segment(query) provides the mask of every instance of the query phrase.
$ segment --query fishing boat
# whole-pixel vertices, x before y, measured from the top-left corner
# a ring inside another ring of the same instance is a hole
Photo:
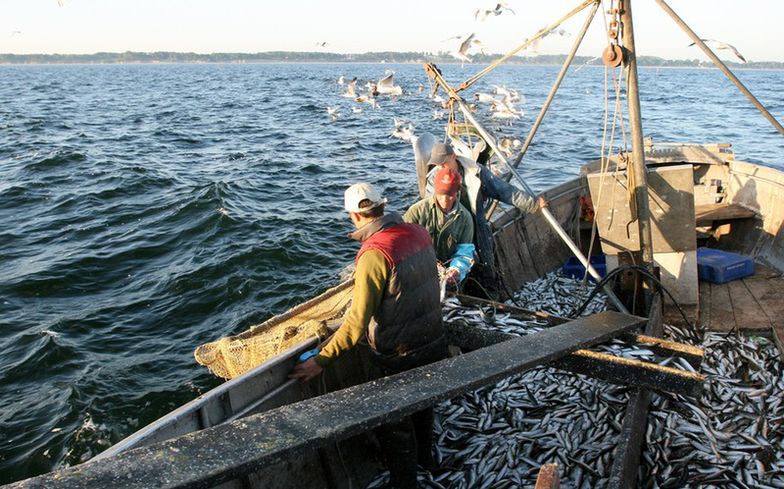
[[[365,487],[381,469],[370,429],[386,421],[481,388],[488,389],[500,381],[545,364],[630,386],[620,437],[611,455],[610,487],[635,487],[652,390],[697,396],[707,382],[699,370],[703,350],[663,339],[662,321],[701,331],[747,333],[770,340],[784,353],[783,291],[784,251],[781,240],[784,211],[784,172],[737,159],[729,143],[684,144],[644,140],[641,131],[630,1],[614,3],[623,38],[612,38],[603,59],[611,66],[626,65],[632,149],[586,163],[580,176],[542,192],[550,207],[532,216],[500,204],[491,217],[498,270],[509,300],[505,303],[462,295],[452,302],[544,323],[540,332],[515,339],[446,320],[450,341],[464,353],[438,363],[367,383],[367,352],[359,347],[344,355],[316,381],[304,386],[287,377],[302,354],[320,345],[339,325],[350,304],[353,283],[350,279],[240,335],[215,341],[197,348],[196,357],[218,375],[229,380],[113,446],[85,464],[16,483],[13,487],[251,487],[268,488]],[[537,280],[553,288],[554,274],[572,257],[594,281],[585,287],[602,291],[615,311],[572,318],[513,305],[514,292]],[[489,154],[504,176],[517,179],[515,164],[506,159],[494,136],[477,121],[460,95],[472,82],[453,89],[433,65],[425,65],[429,77],[449,98],[455,111],[445,132],[459,152],[478,161]],[[761,475],[738,464],[736,474],[718,473],[741,487],[784,484],[781,444],[760,442],[754,432],[742,438],[762,466]],[[693,372],[601,357],[590,349],[619,336],[692,363]],[[511,52],[509,57],[587,7],[592,9],[516,161],[523,157],[600,3],[589,0]],[[432,481],[431,487],[519,487],[496,478]],[[421,183],[426,169],[426,155],[435,138],[421,135],[412,148]],[[780,414],[769,419],[779,428],[764,428],[767,439],[782,441]],[[726,67],[684,23],[688,34],[727,73]],[[601,277],[599,256],[608,275],[621,277],[614,287]],[[674,488],[691,482],[688,472],[671,478]],[[706,429],[705,445],[726,434]],[[558,487],[551,468],[549,483],[540,475],[541,487]],[[602,468],[574,462],[579,471],[599,472]],[[483,77],[506,57],[479,72]],[[591,486],[587,476],[574,486]],[[784,129],[762,108],[781,133]],[[667,290],[666,299],[653,291]],[[754,422],[762,426],[765,412]]]

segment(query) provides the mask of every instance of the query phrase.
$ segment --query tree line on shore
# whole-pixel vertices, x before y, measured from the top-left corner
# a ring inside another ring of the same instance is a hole
[[[327,63],[421,63],[425,62],[444,63],[459,63],[447,52],[432,53],[416,52],[372,52],[357,54],[346,54],[323,52],[300,52],[278,51],[251,53],[218,53],[204,54],[188,52],[127,52],[122,53],[104,52],[89,54],[0,54],[0,64],[102,64],[125,63],[263,63],[267,62],[296,63],[322,62]],[[638,56],[637,61],[639,66],[666,67],[714,67],[712,62],[698,59],[674,60],[651,56]],[[567,56],[563,55],[543,55],[511,58],[506,64],[544,65],[562,64]],[[743,64],[730,61],[724,62],[732,68],[775,69],[784,69],[784,62],[763,61]],[[473,57],[474,64],[487,64],[499,58],[502,54],[478,54]],[[597,66],[601,66],[601,60],[584,56],[576,56],[572,64],[578,66],[588,63]]]

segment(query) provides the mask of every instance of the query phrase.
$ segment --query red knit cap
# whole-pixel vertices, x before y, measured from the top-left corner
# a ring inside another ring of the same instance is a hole
[[[435,174],[434,189],[435,194],[444,194],[453,195],[457,194],[461,187],[461,176],[457,172],[446,166],[444,166]]]

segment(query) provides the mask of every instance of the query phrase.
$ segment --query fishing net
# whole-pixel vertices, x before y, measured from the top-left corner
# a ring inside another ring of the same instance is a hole
[[[347,311],[352,297],[353,287],[353,280],[342,283],[338,286],[263,323],[252,327],[246,332],[201,345],[195,349],[194,355],[197,362],[208,367],[213,374],[224,379],[232,379],[258,366],[274,356],[315,336],[323,339],[330,334],[328,324],[342,317]]]

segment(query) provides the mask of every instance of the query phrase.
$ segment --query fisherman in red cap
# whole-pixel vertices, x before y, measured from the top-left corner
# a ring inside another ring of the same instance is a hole
[[[435,178],[444,168],[449,168],[462,176],[462,184],[460,202],[471,213],[474,229],[477,260],[472,275],[480,289],[472,293],[487,295],[491,299],[497,299],[503,284],[498,275],[495,263],[493,240],[493,233],[485,215],[490,200],[496,200],[515,207],[522,212],[532,214],[548,204],[542,197],[534,197],[497,177],[484,165],[480,164],[469,158],[457,155],[449,143],[440,143],[433,146],[427,166],[433,169],[428,173],[425,195],[433,195]]]
[[[458,172],[444,166],[436,173],[434,181],[434,195],[415,203],[403,216],[404,222],[417,223],[424,227],[430,234],[437,258],[446,268],[445,278],[449,284],[455,286],[465,278],[474,263],[474,225],[471,213],[459,202],[462,180]]]

